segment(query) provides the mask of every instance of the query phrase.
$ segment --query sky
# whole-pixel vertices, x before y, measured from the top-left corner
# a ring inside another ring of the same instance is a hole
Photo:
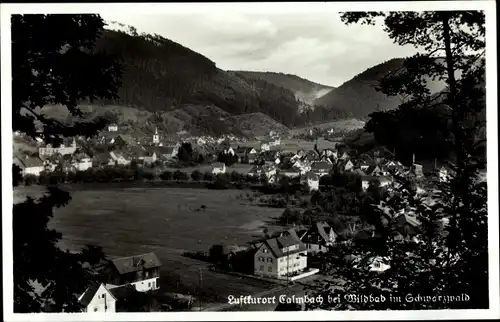
[[[415,49],[409,45],[403,47],[393,43],[380,26],[346,25],[340,20],[340,14],[333,12],[294,12],[290,13],[238,12],[212,12],[146,14],[114,13],[100,14],[107,21],[115,21],[136,27],[138,32],[155,33],[174,41],[203,55],[215,62],[218,67],[224,70],[245,70],[278,72],[296,75],[315,82],[336,87],[369,68],[392,58],[409,56],[415,53]]]

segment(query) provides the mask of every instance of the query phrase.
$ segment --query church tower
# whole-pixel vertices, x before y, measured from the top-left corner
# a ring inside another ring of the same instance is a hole
[[[155,134],[153,136],[153,143],[155,144],[159,144],[160,140],[159,141],[159,137],[156,126],[155,129]]]

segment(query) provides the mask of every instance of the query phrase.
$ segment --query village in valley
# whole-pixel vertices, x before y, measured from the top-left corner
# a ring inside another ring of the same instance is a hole
[[[149,137],[133,137],[114,123],[93,139],[73,138],[58,147],[37,143],[37,152],[17,154],[13,162],[22,168],[25,185],[42,184],[92,184],[107,183],[157,186],[172,184],[188,189],[190,184],[195,188],[214,189],[223,195],[227,190],[236,189],[247,192],[247,198],[242,194],[237,198],[252,199],[248,192],[255,191],[255,199],[268,197],[267,206],[285,210],[270,227],[263,227],[260,236],[243,244],[230,244],[219,236],[220,243],[206,246],[206,250],[185,251],[184,256],[202,263],[196,276],[201,284],[204,274],[221,272],[235,278],[251,281],[258,280],[269,284],[267,293],[294,285],[296,295],[305,290],[300,286],[322,278],[321,255],[332,251],[337,245],[352,244],[375,237],[375,228],[360,216],[347,214],[341,217],[344,222],[336,226],[333,217],[309,215],[308,219],[298,219],[301,210],[307,212],[312,200],[336,186],[348,184],[345,180],[352,182],[358,194],[368,194],[375,189],[394,189],[393,176],[412,177],[417,184],[417,192],[422,194],[433,187],[433,183],[447,180],[450,169],[444,166],[427,170],[417,163],[406,166],[395,160],[391,152],[383,148],[377,148],[367,153],[359,154],[342,144],[334,129],[306,129],[294,135],[272,131],[260,140],[251,141],[228,136],[217,138],[205,136],[184,138],[176,142],[156,131]],[[100,264],[98,269],[105,277],[101,282],[95,281],[79,299],[87,312],[115,312],[137,310],[137,303],[153,310],[203,310],[216,308],[220,310],[231,306],[209,302],[196,306],[203,288],[184,294],[161,284],[162,262],[153,251],[142,254],[131,253],[124,257],[116,257]],[[407,212],[392,215],[400,227],[401,238],[410,238],[420,223],[409,208]],[[390,267],[379,258],[373,258],[368,269],[373,272],[382,272]],[[150,292],[163,294],[151,297]],[[301,143],[312,148],[300,148]],[[447,218],[440,218],[444,226]]]

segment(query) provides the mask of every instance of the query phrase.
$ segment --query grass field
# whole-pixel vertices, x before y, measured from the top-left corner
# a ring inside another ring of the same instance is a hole
[[[70,191],[72,198],[68,206],[55,210],[55,215],[49,226],[63,233],[62,248],[79,249],[87,243],[101,245],[108,256],[127,256],[154,251],[162,263],[162,290],[196,295],[198,293],[200,268],[203,276],[202,289],[204,301],[222,303],[226,301],[228,295],[246,295],[272,288],[274,284],[262,281],[232,276],[210,271],[205,263],[182,256],[183,251],[207,251],[212,244],[221,243],[236,243],[240,244],[253,240],[257,235],[261,235],[266,221],[279,216],[283,210],[256,206],[247,205],[236,198],[242,191],[236,190],[221,191],[202,189],[148,188],[105,189]],[[16,191],[14,200],[22,200],[23,191]],[[24,190],[35,192],[38,187],[25,187]],[[198,210],[202,205],[207,206],[205,211]]]

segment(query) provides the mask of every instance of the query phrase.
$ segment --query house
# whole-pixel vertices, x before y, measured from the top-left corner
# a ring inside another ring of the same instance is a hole
[[[127,165],[131,163],[132,162],[128,159],[122,154],[118,152],[113,151],[109,153],[109,155],[114,163],[117,165]]]
[[[250,156],[253,155],[255,156],[257,152],[255,149],[256,148],[248,147],[237,147],[234,151],[234,152],[238,158],[238,162],[241,163],[250,163],[249,160],[250,160]]]
[[[365,173],[370,176],[377,176],[382,175],[381,171],[382,171],[378,165],[372,165],[368,167],[369,168],[365,170]]]
[[[309,163],[307,161],[303,161],[299,160],[292,164],[292,167],[298,169],[301,173],[305,174],[306,172],[311,171],[311,167]]]
[[[56,148],[49,144],[45,147],[40,147],[39,150],[39,156],[49,156],[57,153],[63,155],[69,155],[74,154],[77,149],[77,145],[75,140],[74,138],[70,146],[66,146],[63,144]]]
[[[300,170],[298,169],[293,168],[289,169],[283,170],[280,171],[280,175],[285,176],[289,178],[295,178],[300,176]]]
[[[176,146],[160,146],[156,148],[155,151],[159,157],[169,160],[175,157],[178,153],[178,147]]]
[[[110,132],[114,132],[118,131],[118,125],[114,123],[113,123],[109,125],[108,126],[108,131]]]
[[[88,155],[84,153],[79,153],[81,154],[76,155],[74,159],[73,165],[77,170],[78,171],[85,171],[91,168],[92,168],[93,165],[92,160]]]
[[[260,145],[261,152],[262,151],[268,151],[270,150],[270,146],[269,142],[262,142]]]
[[[307,231],[302,237],[301,240],[306,246],[307,250],[314,253],[319,252],[324,252],[328,251],[329,247],[334,245],[338,236],[334,231],[332,227],[323,221],[321,222],[317,222],[310,228]]]
[[[350,160],[346,160],[343,165],[343,170],[346,172],[351,171],[354,167],[354,165],[352,161]]]
[[[119,286],[130,285],[134,286],[137,291],[144,292],[152,290],[156,290],[160,288],[159,282],[161,262],[154,253],[145,253],[147,254],[112,259],[106,269],[106,277],[107,283],[113,286]]]
[[[254,255],[254,275],[282,279],[287,278],[287,276],[301,272],[307,268],[307,251],[305,245],[299,240],[291,236],[284,236],[265,240],[256,251]]]
[[[275,153],[264,153],[261,157],[264,162],[264,163],[271,164],[276,164],[276,165],[280,164],[281,161],[278,155],[277,157]]]
[[[392,181],[391,177],[385,176],[368,176],[368,175],[362,177],[362,189],[366,191],[370,185],[370,183],[376,184],[380,187],[385,187],[391,184],[393,182]]]
[[[277,171],[276,172],[276,167],[272,164],[265,164],[262,166],[262,170],[263,174],[265,174],[268,179],[276,175]]]
[[[146,151],[145,154],[143,161],[144,159],[144,164],[152,164],[156,162],[157,160],[157,156],[156,152],[152,151]]]
[[[231,146],[227,145],[228,146],[223,147],[222,152],[224,154],[228,154],[234,156],[235,154],[235,152]]]
[[[418,178],[423,177],[423,166],[419,164],[413,163],[411,167],[410,172],[411,174]]]
[[[361,270],[361,269],[366,270],[372,273],[382,273],[387,270],[390,269],[390,265],[386,263],[388,263],[390,259],[389,257],[375,256],[365,258],[355,255],[348,255],[348,257],[352,263],[354,268]]]
[[[348,153],[346,152],[344,152],[340,158],[342,160],[348,160],[350,157]]]
[[[321,152],[321,157],[330,160],[332,159],[335,160],[338,158],[338,152],[330,149],[326,149]]]
[[[224,163],[217,162],[212,164],[212,174],[216,175],[222,173],[226,173],[226,168],[225,163]]]
[[[320,176],[322,176],[327,175],[332,169],[332,165],[329,163],[324,161],[320,161],[318,162],[314,162],[311,167],[311,171]]]
[[[82,311],[86,313],[112,313],[116,312],[116,303],[117,299],[103,283],[98,283],[92,282],[86,290],[78,299],[81,305],[83,306]]]
[[[321,160],[320,155],[315,151],[308,151],[302,159],[305,161],[311,162],[317,162]]]
[[[302,181],[302,183],[306,184],[309,189],[309,191],[315,191],[319,190],[319,176],[313,172],[311,171],[307,173],[306,173]]]
[[[17,159],[21,162],[17,162],[20,167],[21,167],[22,173],[23,176],[30,175],[39,176],[41,172],[45,170],[45,166],[43,162],[39,157],[33,156],[25,156],[25,158],[19,158]]]
[[[281,142],[281,141],[279,137],[271,137],[268,142],[270,147],[273,147],[280,146]]]

